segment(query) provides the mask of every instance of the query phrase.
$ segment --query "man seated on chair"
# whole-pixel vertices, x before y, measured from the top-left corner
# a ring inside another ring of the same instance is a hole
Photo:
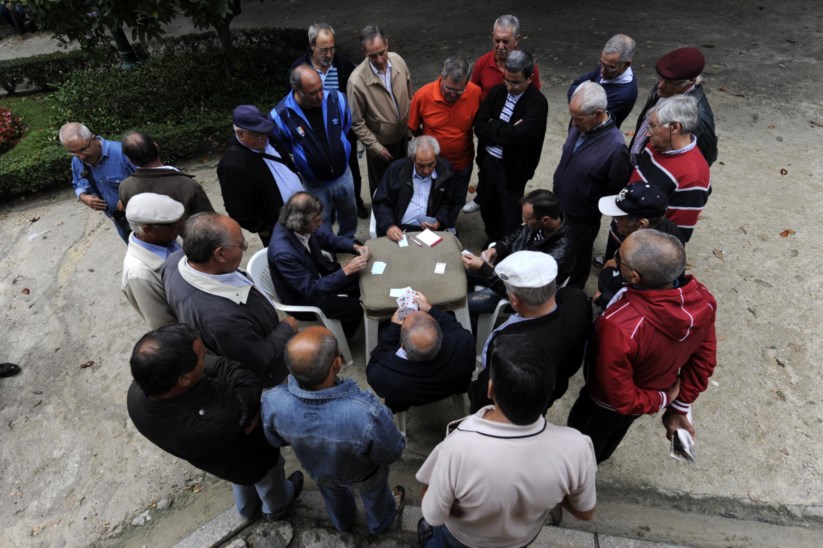
[[[463,262],[466,269],[470,288],[479,285],[485,288],[468,294],[469,313],[473,316],[479,314],[493,312],[497,304],[506,294],[505,284],[494,273],[494,264],[498,263],[514,252],[525,250],[547,253],[554,258],[558,266],[557,280],[562,283],[570,274],[574,259],[574,248],[565,219],[556,197],[551,191],[543,189],[535,189],[521,199],[522,225],[506,237],[490,244],[489,248],[482,252],[480,257],[468,254],[463,254]]]
[[[548,364],[550,360],[555,364],[556,376],[554,388],[547,402],[546,410],[567,391],[569,378],[581,367],[585,345],[592,328],[592,313],[590,301],[581,289],[567,287],[556,289],[557,263],[549,254],[532,251],[519,251],[509,256],[498,264],[494,271],[505,284],[508,299],[514,312],[508,319],[491,333],[486,342],[481,355],[483,369],[469,388],[471,411],[475,412],[492,401],[487,396],[487,386],[489,378],[488,349],[498,335],[506,333],[520,333],[528,335],[535,343],[540,352],[539,361]]]
[[[248,247],[239,224],[228,216],[215,213],[200,213],[190,217],[186,223],[183,250],[170,255],[160,270],[168,304],[177,319],[196,328],[200,333],[206,347],[215,353],[240,363],[257,375],[263,387],[270,387],[282,382],[288,374],[284,359],[285,344],[297,331],[297,321],[290,317],[281,322],[269,299],[255,287],[251,278],[239,268],[244,252]]]
[[[451,315],[432,307],[423,294],[415,293],[414,299],[420,310],[412,312],[400,319],[401,309],[397,310],[388,324],[381,331],[377,346],[372,352],[366,372],[368,382],[378,395],[384,398],[387,406],[395,413],[406,411],[409,407],[428,404],[466,391],[475,367],[475,342],[472,334],[467,330]]]
[[[328,318],[340,320],[346,337],[351,339],[363,319],[362,309],[360,305],[359,274],[367,265],[369,252],[368,248],[333,234],[322,227],[323,204],[317,198],[305,192],[299,192],[290,198],[281,211],[279,221],[275,226],[268,249],[268,260],[272,279],[281,302],[290,305],[314,306],[320,308]],[[343,266],[336,262],[333,253],[352,253],[357,256]]]
[[[432,230],[444,230],[448,228],[454,206],[454,172],[448,161],[440,157],[440,146],[435,138],[427,135],[422,135],[412,140],[408,146],[409,156],[393,162],[382,178],[372,200],[375,219],[377,236],[385,236],[394,241],[402,240],[404,230],[419,231],[428,228]]]

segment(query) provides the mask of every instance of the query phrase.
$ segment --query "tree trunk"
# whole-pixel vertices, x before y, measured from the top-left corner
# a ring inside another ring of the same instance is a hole
[[[219,18],[214,18],[211,23],[215,29],[220,40],[223,51],[225,70],[226,75],[230,77],[234,76],[234,66],[236,55],[236,50],[233,43],[230,29],[230,25],[234,17],[240,14],[242,9],[240,0],[231,0],[231,13]]]

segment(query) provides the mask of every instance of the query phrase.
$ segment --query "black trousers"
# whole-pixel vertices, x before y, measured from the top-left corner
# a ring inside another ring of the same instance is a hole
[[[593,246],[598,234],[600,226],[600,219],[595,220],[575,218],[567,215],[566,222],[569,229],[569,234],[574,244],[575,257],[570,276],[569,286],[583,289],[590,275]]]
[[[350,131],[346,136],[351,145],[351,151],[348,162],[353,177],[355,198],[357,206],[363,206],[363,200],[361,196],[362,180],[357,152],[357,139],[353,131]]]
[[[340,320],[346,338],[351,340],[363,319],[363,311],[360,301],[359,281],[355,277],[347,287],[337,292],[341,295],[324,295],[317,301],[305,304],[319,307],[328,318]],[[315,315],[307,313],[293,313],[294,317],[299,320],[315,320]]]
[[[638,417],[633,415],[623,415],[599,406],[591,398],[585,385],[581,391],[570,412],[567,423],[571,427],[590,437],[593,444],[598,465],[609,458],[625,436],[631,425]]]
[[[370,192],[369,196],[371,200],[385,172],[389,167],[391,162],[386,162],[381,158],[372,156],[367,154],[367,162],[369,185]],[[400,142],[389,145],[383,145],[393,156],[395,161],[402,158],[406,157],[408,153],[408,142],[404,137]]]
[[[511,233],[522,224],[522,209],[520,203],[525,185],[513,185],[508,179],[503,161],[487,154],[483,158],[478,174],[479,183],[475,200],[480,206],[480,210],[489,242],[496,241]]]

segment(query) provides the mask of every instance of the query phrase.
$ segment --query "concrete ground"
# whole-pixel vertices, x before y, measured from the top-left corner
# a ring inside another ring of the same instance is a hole
[[[823,79],[823,5],[799,0],[763,5],[725,0],[659,4],[629,0],[616,9],[610,4],[583,1],[571,4],[522,1],[516,4],[454,2],[447,4],[339,0],[332,4],[293,2],[247,2],[235,26],[305,26],[319,19],[335,25],[340,46],[356,53],[356,32],[367,22],[384,25],[393,49],[407,59],[415,88],[435,78],[444,57],[457,53],[473,59],[489,49],[491,24],[498,15],[511,10],[523,21],[523,48],[536,54],[550,111],[542,161],[530,188],[549,188],[568,122],[565,91],[571,79],[593,67],[603,43],[615,32],[629,33],[639,42],[634,66],[640,80],[642,97],[654,81],[654,61],[662,54],[681,45],[699,45],[706,55],[705,87],[717,121],[720,157],[712,169],[714,191],[688,249],[691,270],[718,298],[719,365],[708,390],[695,405],[698,462],[687,466],[669,459],[662,426],[653,416],[638,420],[613,458],[599,468],[600,506],[593,522],[584,525],[569,518],[567,526],[625,537],[695,545],[816,546],[823,523],[823,471],[817,434],[823,422],[823,382],[814,364],[822,353],[820,277],[815,274],[822,246],[814,235],[821,213],[823,108],[819,92]],[[123,246],[108,220],[77,203],[67,185],[66,190],[0,205],[0,330],[1,360],[21,363],[23,374],[0,382],[0,466],[0,546],[172,545],[232,505],[226,485],[159,451],[135,432],[125,412],[129,351],[145,329],[119,291]],[[408,487],[410,505],[419,504],[413,474],[454,415],[447,403],[413,410],[409,418],[410,448],[393,470],[392,480]],[[0,58],[52,51],[56,44],[42,34],[0,41]],[[185,167],[203,184],[218,209],[223,207],[214,172],[218,156],[194,160]],[[483,240],[478,214],[457,221],[465,247],[476,250]],[[563,424],[580,379],[549,413],[549,420]],[[344,372],[364,384],[361,338],[357,339],[355,364]],[[186,23],[173,25],[172,33],[188,32]],[[321,515],[311,524],[328,528]],[[332,534],[330,545],[346,543]],[[306,494],[317,494],[309,481]],[[357,236],[367,237],[364,223]],[[632,130],[631,115],[623,130]]]

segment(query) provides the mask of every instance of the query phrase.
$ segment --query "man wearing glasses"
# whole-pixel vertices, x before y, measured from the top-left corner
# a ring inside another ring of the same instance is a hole
[[[523,196],[526,183],[532,178],[539,162],[547,123],[548,101],[532,83],[535,65],[532,57],[529,53],[518,50],[510,52],[505,63],[504,83],[492,88],[478,111],[474,132],[478,138],[478,193],[475,200],[479,205],[489,243],[496,241],[515,230],[521,223],[521,211],[520,200]]]
[[[109,141],[95,135],[82,123],[66,123],[59,131],[59,140],[63,147],[72,157],[72,185],[79,200],[93,210],[101,211],[114,222],[116,230],[126,244],[130,230],[123,211],[118,211],[119,189],[120,182],[132,174],[135,168],[122,153],[121,143],[114,141]]]
[[[638,95],[637,79],[631,67],[633,56],[636,50],[636,43],[631,37],[621,34],[616,34],[606,43],[599,58],[598,65],[594,70],[579,77],[569,87],[567,94],[570,102],[574,92],[581,83],[587,81],[598,83],[605,89],[608,99],[607,109],[618,128],[634,107]]]
[[[284,358],[285,344],[297,331],[297,321],[290,316],[281,322],[269,299],[255,287],[251,278],[239,268],[244,252],[248,247],[240,226],[233,218],[216,213],[200,213],[189,217],[185,227],[186,238],[182,250],[170,255],[162,267],[161,274],[168,304],[179,322],[188,324],[198,330],[206,347],[214,353],[240,363],[258,377],[261,387],[270,387],[282,382],[288,374]]]
[[[472,69],[467,61],[459,57],[449,57],[445,61],[439,78],[419,89],[412,98],[409,121],[409,128],[414,135],[429,135],[435,138],[440,146],[440,155],[450,163],[454,173],[454,204],[450,212],[448,226],[454,227],[458,216],[464,204],[471,174],[474,157],[474,145],[472,131],[476,115],[480,106],[480,88],[468,80]]]
[[[335,42],[335,31],[330,25],[321,22],[312,24],[308,29],[309,50],[292,64],[291,70],[301,65],[308,65],[316,70],[322,81],[324,90],[346,93],[348,80],[355,67],[352,61],[337,50]],[[361,176],[357,153],[357,137],[351,130],[345,135],[351,144],[351,152],[348,160],[354,182],[354,188],[357,207],[357,215],[362,219],[368,218],[368,212],[361,196]],[[291,87],[290,82],[287,88]]]
[[[651,89],[646,103],[639,116],[635,133],[629,146],[632,165],[636,164],[638,157],[643,150],[649,138],[646,131],[648,123],[647,113],[653,107],[671,97],[682,95],[694,97],[698,106],[699,123],[695,132],[698,148],[710,167],[717,158],[717,140],[713,112],[708,102],[701,83],[701,73],[705,65],[705,58],[697,48],[679,48],[661,57],[656,64],[656,70],[658,74],[658,83]]]

